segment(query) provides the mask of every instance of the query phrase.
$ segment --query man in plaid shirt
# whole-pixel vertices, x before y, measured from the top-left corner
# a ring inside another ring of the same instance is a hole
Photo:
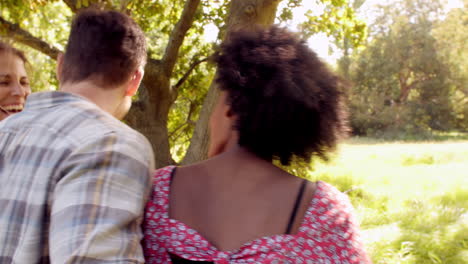
[[[57,74],[60,84],[60,92],[46,92],[31,94],[23,111],[0,122],[0,263],[144,263],[140,242],[142,235],[140,227],[144,206],[149,194],[151,183],[150,174],[153,169],[153,155],[150,144],[143,136],[119,121],[130,110],[131,96],[135,94],[143,75],[143,68],[146,61],[146,47],[145,38],[140,28],[126,15],[117,12],[86,10],[77,15],[73,22],[65,54],[58,58]]]

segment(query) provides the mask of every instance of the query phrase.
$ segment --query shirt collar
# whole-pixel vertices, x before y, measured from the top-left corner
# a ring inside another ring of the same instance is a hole
[[[85,98],[78,95],[66,92],[54,91],[50,91],[48,92],[37,92],[32,94],[27,98],[25,106],[25,110],[32,110],[36,109],[52,107],[66,103],[81,101],[85,101],[90,102]]]

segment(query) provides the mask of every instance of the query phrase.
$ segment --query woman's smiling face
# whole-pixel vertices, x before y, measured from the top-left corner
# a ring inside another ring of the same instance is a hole
[[[13,114],[22,111],[27,97],[31,92],[28,79],[25,68],[24,62],[22,59],[11,52],[7,51],[2,51],[0,54],[0,107],[8,112],[8,114]]]

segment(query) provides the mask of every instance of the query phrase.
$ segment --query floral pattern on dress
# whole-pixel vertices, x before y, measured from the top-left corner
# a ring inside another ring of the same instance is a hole
[[[169,218],[168,211],[171,174],[175,166],[169,166],[156,171],[154,178],[154,184],[152,194],[147,204],[145,213],[143,246],[147,263],[151,264],[160,263],[171,263],[169,252],[182,258],[194,261],[208,261],[220,264],[262,263],[277,264],[295,263],[300,264],[342,264],[371,263],[364,249],[359,237],[357,224],[353,215],[353,209],[347,196],[325,182],[318,181],[316,191],[311,201],[297,234],[287,234],[275,235],[259,238],[245,244],[240,249],[229,251],[220,251],[196,231],[180,221]]]

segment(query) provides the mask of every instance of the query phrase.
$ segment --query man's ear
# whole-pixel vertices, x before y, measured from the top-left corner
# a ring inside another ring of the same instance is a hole
[[[224,116],[230,119],[231,119],[235,120],[237,117],[232,109],[232,107],[230,103],[228,101],[228,97],[227,93],[224,93],[224,97],[221,99],[224,100]]]
[[[227,108],[225,110],[225,116],[232,119],[235,119],[235,115],[230,105],[227,105]]]
[[[130,97],[135,95],[139,87],[144,74],[144,72],[143,68],[139,68],[133,75],[130,80],[127,87],[125,94],[126,96],[130,96]]]
[[[238,117],[232,110],[231,106],[229,105],[228,104],[227,109],[225,113],[225,116],[229,121],[231,127],[234,127],[238,119]]]
[[[224,99],[226,100],[223,106],[223,115],[225,124],[229,127],[232,128],[234,127],[237,121],[238,117],[232,109],[232,107],[231,105],[227,103],[227,98]]]
[[[61,82],[61,77],[62,73],[63,65],[64,54],[61,52],[59,52],[57,58],[56,75],[58,81]]]

